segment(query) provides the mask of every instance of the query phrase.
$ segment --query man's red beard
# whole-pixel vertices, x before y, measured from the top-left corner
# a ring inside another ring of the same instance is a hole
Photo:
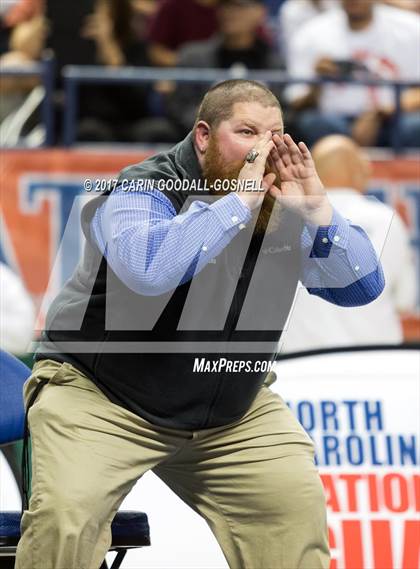
[[[233,161],[228,163],[224,161],[220,152],[217,140],[214,135],[210,137],[209,142],[204,159],[203,174],[211,193],[215,195],[229,194],[231,190],[222,191],[212,188],[217,180],[237,180],[246,159]],[[270,218],[272,218],[267,232],[270,233],[278,228],[281,220],[281,211],[280,204],[267,192],[262,203],[261,207],[255,209],[252,213],[254,219],[258,216],[255,225],[254,232],[259,233],[264,232],[267,228]],[[272,172],[276,174],[275,185],[280,188],[280,182],[277,172],[266,165],[265,174]]]

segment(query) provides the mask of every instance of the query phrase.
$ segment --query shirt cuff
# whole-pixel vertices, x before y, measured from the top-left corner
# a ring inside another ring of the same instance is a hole
[[[306,222],[305,227],[307,235],[303,235],[303,246],[308,247],[312,246],[311,257],[328,257],[332,246],[333,245],[343,250],[347,250],[349,238],[350,222],[346,219],[333,207],[333,215],[330,225],[323,226],[319,226]]]
[[[221,198],[211,205],[209,209],[215,213],[225,230],[229,230],[236,227],[243,229],[250,220],[252,216],[250,208],[242,202],[242,200],[233,192],[228,195]]]

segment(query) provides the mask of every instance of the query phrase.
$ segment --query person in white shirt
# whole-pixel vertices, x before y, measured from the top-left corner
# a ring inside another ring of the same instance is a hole
[[[330,201],[340,213],[365,230],[374,246],[383,266],[385,278],[385,288],[381,296],[368,305],[351,309],[330,305],[309,294],[303,287],[299,287],[280,342],[280,353],[336,347],[375,344],[400,344],[403,339],[399,313],[414,309],[416,297],[415,268],[407,229],[398,214],[388,206],[371,197],[365,196],[370,170],[369,164],[358,146],[349,138],[339,135],[332,135],[319,141],[313,148],[313,155],[318,173],[327,190]]]
[[[294,35],[298,32],[301,26],[325,11],[337,6],[337,0],[286,0],[280,7],[278,12],[279,44],[282,52],[287,58],[288,48]]]
[[[297,78],[356,76],[396,80],[420,81],[420,15],[381,4],[373,0],[336,0],[342,6],[316,17],[300,28],[298,33],[293,36],[288,59],[288,72]],[[395,93],[391,87],[377,87],[339,83],[327,83],[320,87],[300,84],[290,86],[285,93],[292,107],[298,111],[297,126],[300,137],[312,144],[324,135],[335,133],[352,135],[357,142],[364,146],[378,145],[383,146],[391,145],[395,130],[392,118],[395,107]],[[402,146],[420,146],[420,90],[417,86],[403,90],[400,132]]]
[[[18,275],[16,275],[5,263],[0,263],[0,348],[11,353],[18,355],[24,354],[28,349],[30,343],[33,338],[35,319],[35,309],[31,298]]]

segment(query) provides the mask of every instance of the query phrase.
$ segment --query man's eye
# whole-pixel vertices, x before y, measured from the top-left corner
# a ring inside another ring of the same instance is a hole
[[[242,128],[241,133],[247,134],[245,135],[250,135],[254,134],[252,130],[248,129],[243,129]]]

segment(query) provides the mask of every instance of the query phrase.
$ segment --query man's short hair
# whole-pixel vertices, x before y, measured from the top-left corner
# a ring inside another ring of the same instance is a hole
[[[257,102],[266,107],[277,107],[281,113],[281,107],[277,97],[273,94],[271,90],[261,83],[255,81],[238,79],[240,80],[227,80],[219,83],[214,86],[205,94],[198,111],[194,127],[201,120],[205,121],[212,127],[217,127],[221,121],[227,120],[232,116],[234,104],[244,102]]]

